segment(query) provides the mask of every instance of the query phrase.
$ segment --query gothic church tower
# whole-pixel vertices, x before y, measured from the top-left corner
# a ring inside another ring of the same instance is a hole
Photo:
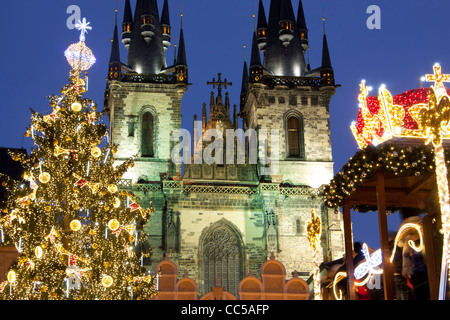
[[[123,43],[128,50],[128,57],[126,65],[120,61],[119,40],[116,12],[116,23],[112,45],[105,99],[105,107],[109,114],[111,135],[112,141],[119,146],[115,156],[119,161],[136,155],[135,167],[129,171],[124,179],[132,179],[133,183],[140,181],[160,181],[162,177],[171,177],[180,172],[180,167],[171,163],[171,133],[181,128],[181,101],[188,87],[188,81],[187,64],[183,32],[181,28],[178,56],[173,65],[167,66],[165,53],[170,45],[171,33],[168,0],[165,0],[161,16],[159,14],[157,0],[137,0],[133,19],[130,0],[126,0],[121,34]]]
[[[336,86],[325,31],[323,36],[322,65],[312,70],[305,58],[309,48],[308,31],[302,1],[300,0],[296,19],[291,0],[271,0],[267,18],[263,0],[259,0],[259,6],[257,27],[253,34],[250,66],[244,65],[240,115],[246,128],[270,132],[278,129],[279,137],[275,146],[268,136],[267,145],[268,152],[273,160],[266,166],[259,166],[260,181],[297,188],[309,188],[316,190],[322,185],[326,184],[334,177],[331,142],[329,104],[339,85]],[[278,226],[278,238],[280,249],[279,258],[292,268],[303,260],[308,248],[299,249],[301,240],[290,235],[302,233],[311,213],[311,209],[321,212],[325,230],[323,237],[324,258],[329,260],[339,258],[343,251],[342,222],[340,217],[324,207],[320,198],[288,196],[282,199],[272,196],[263,197],[266,210],[278,211],[278,220],[284,222]]]
[[[165,195],[161,191],[162,181],[181,175],[181,167],[171,162],[172,134],[181,128],[181,101],[188,88],[188,70],[184,40],[183,28],[180,30],[177,56],[172,66],[167,64],[166,52],[171,44],[171,30],[168,0],[164,1],[161,16],[159,13],[157,0],[137,0],[134,15],[129,0],[125,0],[121,37],[121,41],[128,51],[127,63],[121,62],[119,48],[119,32],[117,22],[117,10],[105,96],[105,108],[110,120],[110,133],[112,142],[118,146],[115,156],[118,162],[135,156],[135,165],[123,176],[121,188],[130,190],[137,195],[140,206],[147,209],[152,202],[155,212],[150,218],[145,230],[150,236],[142,250],[147,251],[151,248],[153,257],[162,257],[161,242],[164,216],[166,209]],[[145,261],[146,266],[150,262]]]

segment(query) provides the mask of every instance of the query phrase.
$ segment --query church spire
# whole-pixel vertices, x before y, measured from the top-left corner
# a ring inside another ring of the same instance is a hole
[[[163,41],[163,37],[158,13],[156,12],[157,8],[155,2],[151,0],[137,0],[133,25],[131,29],[131,34],[127,65],[132,69],[139,74],[144,74],[155,75],[159,74],[167,67]]]
[[[267,42],[267,25],[266,16],[263,3],[262,0],[259,0],[258,16],[257,29],[257,34],[258,46],[262,53],[264,54],[266,48]]]
[[[178,81],[187,83],[188,79],[188,70],[186,54],[184,35],[183,26],[183,13],[181,13],[181,21],[180,34],[176,64],[176,71]]]
[[[331,60],[328,45],[326,33],[325,28],[325,18],[323,18],[324,31],[323,38],[323,43],[322,62],[322,68],[327,69],[332,69]]]
[[[123,19],[122,28],[122,42],[128,50],[131,40],[131,33],[133,21],[133,17],[131,9],[130,0],[126,0],[125,3],[124,15]]]
[[[111,51],[109,65],[108,79],[111,80],[115,80],[120,79],[121,67],[120,56],[119,39],[118,34],[117,17],[118,11],[116,7],[115,14],[115,24],[113,37],[111,47]]]
[[[244,63],[242,81],[240,98],[241,102],[241,108],[243,108],[243,105],[245,101],[246,95],[248,91],[249,74],[248,69],[247,63],[246,59],[244,59]]]
[[[279,76],[300,77],[304,75],[307,70],[305,61],[304,52],[301,41],[301,36],[296,22],[291,0],[270,0],[270,6],[267,27],[267,38],[264,55],[264,67],[267,72],[274,76]]]
[[[260,82],[263,74],[263,68],[261,62],[260,53],[257,45],[257,41],[256,32],[253,32],[253,37],[251,54],[250,69],[250,81],[253,82]]]
[[[169,11],[168,0],[164,0],[163,10],[162,12],[161,19],[161,23],[163,38],[164,50],[167,50],[168,48],[171,44],[170,42],[171,38],[171,31],[170,18]]]
[[[299,0],[298,12],[297,17],[297,26],[300,34],[301,42],[304,52],[306,52],[309,48],[308,32],[302,1],[303,0]]]
[[[326,84],[330,85],[334,85],[334,72],[332,67],[330,55],[328,45],[327,38],[325,30],[325,18],[323,18],[324,31],[323,38],[323,45],[322,60],[321,75],[325,80]]]

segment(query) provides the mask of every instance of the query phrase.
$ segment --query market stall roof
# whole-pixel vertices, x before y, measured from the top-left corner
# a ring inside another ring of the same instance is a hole
[[[372,211],[377,211],[377,195],[376,191],[377,173],[382,171],[384,175],[386,199],[386,206],[389,211],[398,208],[415,208],[424,209],[428,199],[436,194],[436,181],[434,157],[434,148],[424,145],[423,139],[399,139],[395,141],[387,142],[378,146],[371,146],[359,151],[351,158],[335,176],[328,185],[324,186],[321,193],[324,203],[331,208],[341,207],[344,203],[361,212]],[[450,149],[446,142],[445,149],[447,167],[450,163]]]

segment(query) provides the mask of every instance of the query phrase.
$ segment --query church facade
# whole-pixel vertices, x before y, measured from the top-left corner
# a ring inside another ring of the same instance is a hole
[[[334,176],[330,133],[329,104],[337,88],[326,39],[324,34],[322,65],[312,70],[304,58],[308,47],[308,33],[301,0],[295,16],[291,0],[271,0],[268,15],[260,0],[257,25],[254,31],[250,64],[244,63],[240,104],[231,107],[228,93],[224,91],[228,84],[220,75],[209,83],[215,91],[211,92],[209,106],[203,104],[202,117],[195,122],[193,150],[186,154],[181,129],[182,99],[188,88],[189,71],[182,27],[180,31],[177,57],[172,65],[167,63],[165,53],[171,40],[169,1],[165,0],[160,15],[157,0],[137,0],[134,13],[130,1],[126,0],[122,26],[115,25],[105,99],[105,108],[110,120],[111,139],[118,147],[115,157],[119,162],[135,156],[135,164],[123,178],[121,188],[130,190],[137,196],[139,204],[145,208],[152,206],[154,211],[145,230],[149,237],[142,250],[152,250],[142,263],[152,270],[167,254],[183,273],[185,269],[198,284],[200,295],[209,292],[218,279],[226,290],[236,295],[240,281],[251,271],[257,275],[262,265],[274,254],[285,266],[288,274],[295,272],[305,280],[313,273],[313,257],[306,231],[313,210],[321,215],[323,225],[321,241],[322,262],[341,258],[344,252],[343,230],[341,216],[326,208],[317,193],[320,186],[329,182]],[[121,62],[119,51],[120,42],[128,48],[127,63]]]

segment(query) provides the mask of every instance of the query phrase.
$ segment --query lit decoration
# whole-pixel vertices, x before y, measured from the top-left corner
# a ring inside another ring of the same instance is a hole
[[[37,246],[35,249],[35,255],[37,259],[38,259],[42,258],[43,254],[43,250],[41,246]]]
[[[118,220],[114,219],[113,219],[108,222],[108,228],[112,230],[113,231],[115,231],[119,228],[120,224]]]
[[[342,300],[343,297],[342,290],[338,289],[338,287],[337,285],[339,282],[347,277],[347,273],[345,271],[341,271],[336,273],[334,278],[333,281],[333,293],[335,297],[336,300]]]
[[[39,181],[44,184],[48,183],[50,181],[51,177],[49,173],[45,172],[43,172],[39,177]]]
[[[71,109],[76,112],[77,112],[81,111],[82,107],[82,106],[79,102],[75,102],[71,105]]]
[[[53,121],[57,118],[57,115],[60,109],[59,107],[56,107],[53,112],[49,115],[43,117],[44,122]]]
[[[96,60],[91,50],[86,46],[85,41],[85,35],[87,31],[92,29],[89,24],[84,17],[82,22],[77,23],[77,29],[81,31],[80,41],[69,46],[69,48],[65,51],[65,55],[68,62],[74,71],[80,72],[88,70],[95,64]]]
[[[2,245],[15,245],[19,251],[19,257],[6,272],[9,280],[14,280],[14,285],[7,281],[0,284],[0,300],[20,299],[25,300],[79,300],[136,299],[147,300],[156,294],[156,276],[147,278],[148,273],[136,254],[140,243],[149,238],[143,229],[152,210],[144,210],[134,199],[131,206],[120,205],[136,197],[130,192],[119,191],[120,179],[133,164],[132,158],[116,163],[112,155],[118,147],[109,142],[108,126],[102,122],[105,112],[96,113],[96,103],[82,96],[86,91],[87,76],[84,72],[96,61],[84,43],[85,33],[90,28],[84,20],[79,26],[83,39],[66,52],[71,68],[68,84],[61,89],[60,94],[49,97],[52,114],[43,116],[32,110],[31,121],[26,134],[34,144],[29,155],[18,152],[10,152],[12,159],[19,162],[23,168],[23,181],[16,181],[0,173],[0,183],[6,190],[6,200],[1,203],[0,225]],[[118,217],[114,236],[104,237],[104,230],[108,230],[108,222]],[[149,281],[133,281],[141,277]],[[131,234],[134,242],[130,244]],[[132,293],[127,289],[133,287]],[[139,254],[149,254],[145,251]]]
[[[307,229],[307,236],[311,246],[313,250],[314,272],[314,294],[315,300],[321,300],[320,275],[320,262],[319,257],[320,239],[322,231],[322,224],[320,216],[317,216],[314,209],[313,209],[311,213],[312,217],[310,222],[308,222]]]
[[[407,229],[412,229],[418,234],[419,238],[419,244],[417,247],[414,241],[410,240],[407,243],[414,251],[419,252],[423,249],[423,234],[422,227],[420,224],[412,223],[405,223],[399,229],[395,238],[393,250],[393,251],[390,258],[391,263],[393,261],[398,243],[405,235],[409,230]]]
[[[110,276],[104,276],[102,279],[102,285],[106,288],[110,288],[108,287],[112,286],[113,282],[114,282],[112,277]]]
[[[384,271],[379,267],[382,263],[382,256],[381,249],[377,250],[371,254],[370,253],[367,244],[364,243],[362,246],[362,251],[366,261],[358,265],[354,270],[354,277],[358,280],[357,285],[358,286],[366,285],[365,284],[372,279],[374,274],[380,274]]]
[[[113,184],[110,184],[108,187],[108,191],[112,193],[116,193],[118,190],[118,189],[117,185]]]
[[[91,152],[92,156],[95,158],[96,158],[100,157],[102,153],[100,148],[96,147],[92,149]]]
[[[357,123],[352,125],[351,129],[360,148],[364,149],[370,145],[386,141],[394,137],[420,138],[425,139],[425,144],[433,143],[434,148],[435,170],[437,181],[442,221],[442,232],[444,236],[440,286],[440,300],[445,299],[446,287],[449,279],[450,233],[450,200],[444,149],[442,145],[443,139],[450,139],[450,96],[444,85],[445,82],[450,82],[450,75],[442,73],[440,64],[434,64],[434,74],[426,74],[426,82],[435,82],[427,91],[429,96],[422,95],[422,101],[414,101],[414,95],[405,105],[398,104],[384,87],[379,90],[378,104],[367,96],[367,92],[364,81],[361,87],[359,99],[362,104]],[[377,111],[368,107],[369,100],[377,106]]]
[[[15,283],[16,279],[16,275],[15,271],[11,270],[10,270],[7,275],[7,281],[11,284]]]
[[[75,219],[70,222],[70,229],[75,232],[80,230],[81,228],[81,222],[79,220]]]
[[[365,242],[362,246],[362,250],[365,260],[359,264],[354,269],[354,276],[357,281],[353,284],[356,286],[362,286],[373,280],[374,275],[380,275],[384,272],[381,267],[382,263],[382,254],[381,249],[379,249],[370,254],[369,249]],[[414,241],[410,240],[407,243],[414,251],[419,252],[423,250],[423,233],[422,226],[417,223],[406,223],[401,225],[396,235],[394,242],[393,250],[391,254],[390,261],[392,263],[395,255],[397,246],[400,240],[409,232],[413,231],[417,233],[419,239],[419,243],[418,247]],[[344,270],[336,273],[333,280],[333,292],[337,300],[342,300],[342,291],[338,289],[338,283],[347,277],[347,273]]]

